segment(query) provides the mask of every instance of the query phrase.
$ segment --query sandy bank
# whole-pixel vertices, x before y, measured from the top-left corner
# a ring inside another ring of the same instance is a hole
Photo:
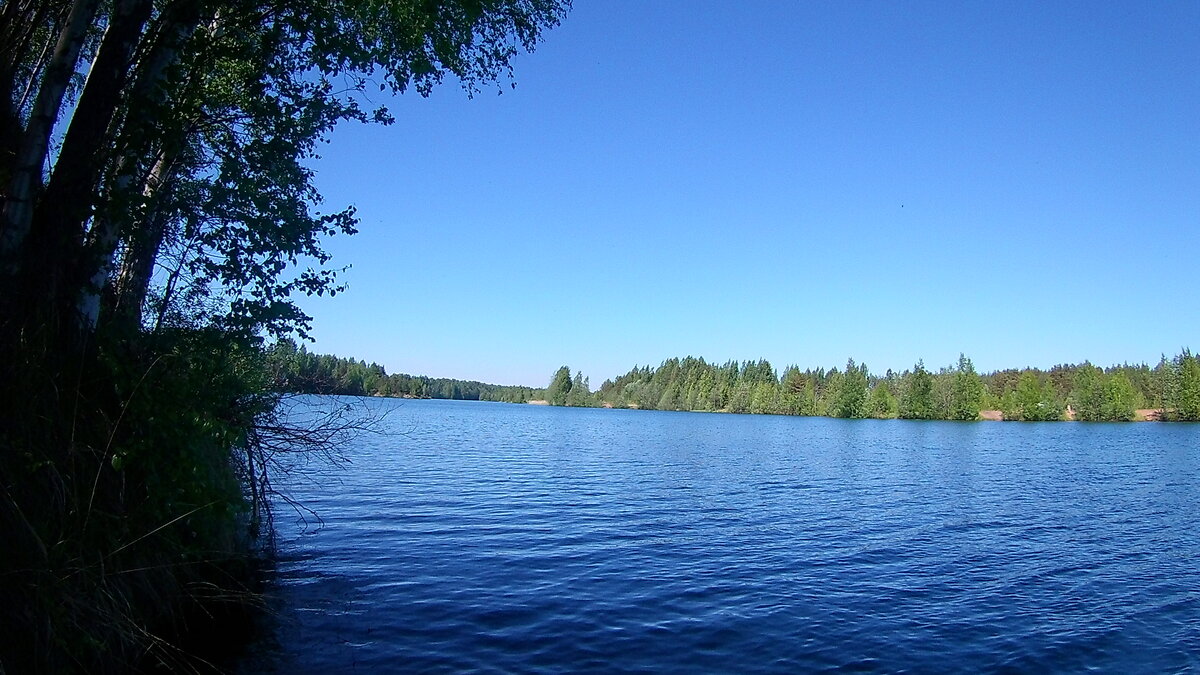
[[[1163,409],[1136,409],[1134,413],[1133,421],[1162,421]],[[1002,411],[998,410],[982,410],[980,413],[980,419],[990,421],[1003,421],[1004,417]],[[1076,412],[1068,406],[1064,416],[1067,421],[1074,421],[1077,419]]]

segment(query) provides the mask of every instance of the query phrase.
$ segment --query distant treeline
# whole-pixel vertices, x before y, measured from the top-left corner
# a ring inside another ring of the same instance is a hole
[[[780,373],[766,360],[714,364],[697,357],[671,358],[656,367],[640,366],[592,391],[588,377],[565,366],[556,370],[547,389],[487,384],[482,382],[389,373],[376,363],[308,352],[305,347],[283,339],[266,353],[280,390],[303,393],[515,402],[546,400],[552,405],[819,416],[850,418],[976,420],[984,410],[1000,411],[1004,420],[1041,421],[1073,419],[1087,421],[1126,421],[1136,419],[1136,410],[1153,410],[1158,419],[1177,421],[1200,421],[1200,360],[1186,348],[1173,358],[1163,357],[1156,366],[1123,364],[1102,369],[1089,363],[1056,365],[1048,370],[1027,367],[979,374],[968,357],[961,355],[956,364],[931,371],[919,360],[912,369],[876,375],[850,358],[844,368],[801,370],[792,364]]]
[[[851,358],[843,369],[801,369],[789,365],[780,375],[767,360],[712,364],[694,357],[668,359],[656,368],[637,367],[591,392],[586,378],[564,366],[555,373],[544,397],[553,405],[622,407],[665,410],[710,411],[864,418],[976,420],[983,410],[999,410],[1006,420],[1041,421],[1071,419],[1090,421],[1126,421],[1134,419],[1136,409],[1161,410],[1161,420],[1200,421],[1200,361],[1186,349],[1171,360],[1165,357],[1154,367],[1128,364],[1101,369],[1089,363],[1056,366],[1046,371],[1034,368],[1004,370],[980,375],[969,358],[961,355],[957,363],[931,372],[920,361],[911,369],[877,376]]]
[[[491,401],[522,403],[540,398],[545,390],[526,387],[488,384],[482,382],[401,374],[388,374],[380,364],[329,355],[309,353],[303,345],[298,347],[291,340],[280,340],[267,353],[267,358],[276,379],[276,387],[282,391],[301,393]]]

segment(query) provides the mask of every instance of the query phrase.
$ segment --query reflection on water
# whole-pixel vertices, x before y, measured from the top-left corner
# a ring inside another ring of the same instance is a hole
[[[278,614],[241,668],[246,672],[449,672],[678,671],[790,672],[824,670],[1179,672],[1200,667],[1200,485],[1197,425],[941,423],[571,409],[464,402],[379,400],[368,405],[393,409],[386,421],[393,434],[362,438],[349,452],[352,462],[333,479],[295,483],[292,493],[324,518],[320,529],[280,509],[281,558],[272,596]]]

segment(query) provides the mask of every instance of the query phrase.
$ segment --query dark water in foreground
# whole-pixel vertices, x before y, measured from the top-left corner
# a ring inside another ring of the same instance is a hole
[[[273,594],[279,616],[243,667],[248,672],[807,672],[820,670],[950,672],[1181,672],[1200,668],[1200,426],[1179,424],[989,423],[915,422],[569,409],[465,402],[383,400],[367,405],[394,409],[385,425],[398,435],[365,437],[350,450],[351,465],[334,477],[292,482],[292,493],[324,518],[324,528],[298,523],[292,511],[280,510],[281,560]]]

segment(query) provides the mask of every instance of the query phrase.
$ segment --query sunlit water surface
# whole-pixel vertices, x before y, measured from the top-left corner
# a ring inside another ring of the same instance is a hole
[[[284,505],[279,508],[280,558],[270,597],[277,614],[240,668],[246,672],[807,672],[823,670],[949,672],[1179,672],[1200,669],[1200,426],[1179,424],[991,423],[912,422],[552,408],[475,402],[362,400],[359,405],[386,412],[385,434],[362,436],[346,451],[351,464],[308,480],[291,477],[285,487],[324,521],[302,520]]]

